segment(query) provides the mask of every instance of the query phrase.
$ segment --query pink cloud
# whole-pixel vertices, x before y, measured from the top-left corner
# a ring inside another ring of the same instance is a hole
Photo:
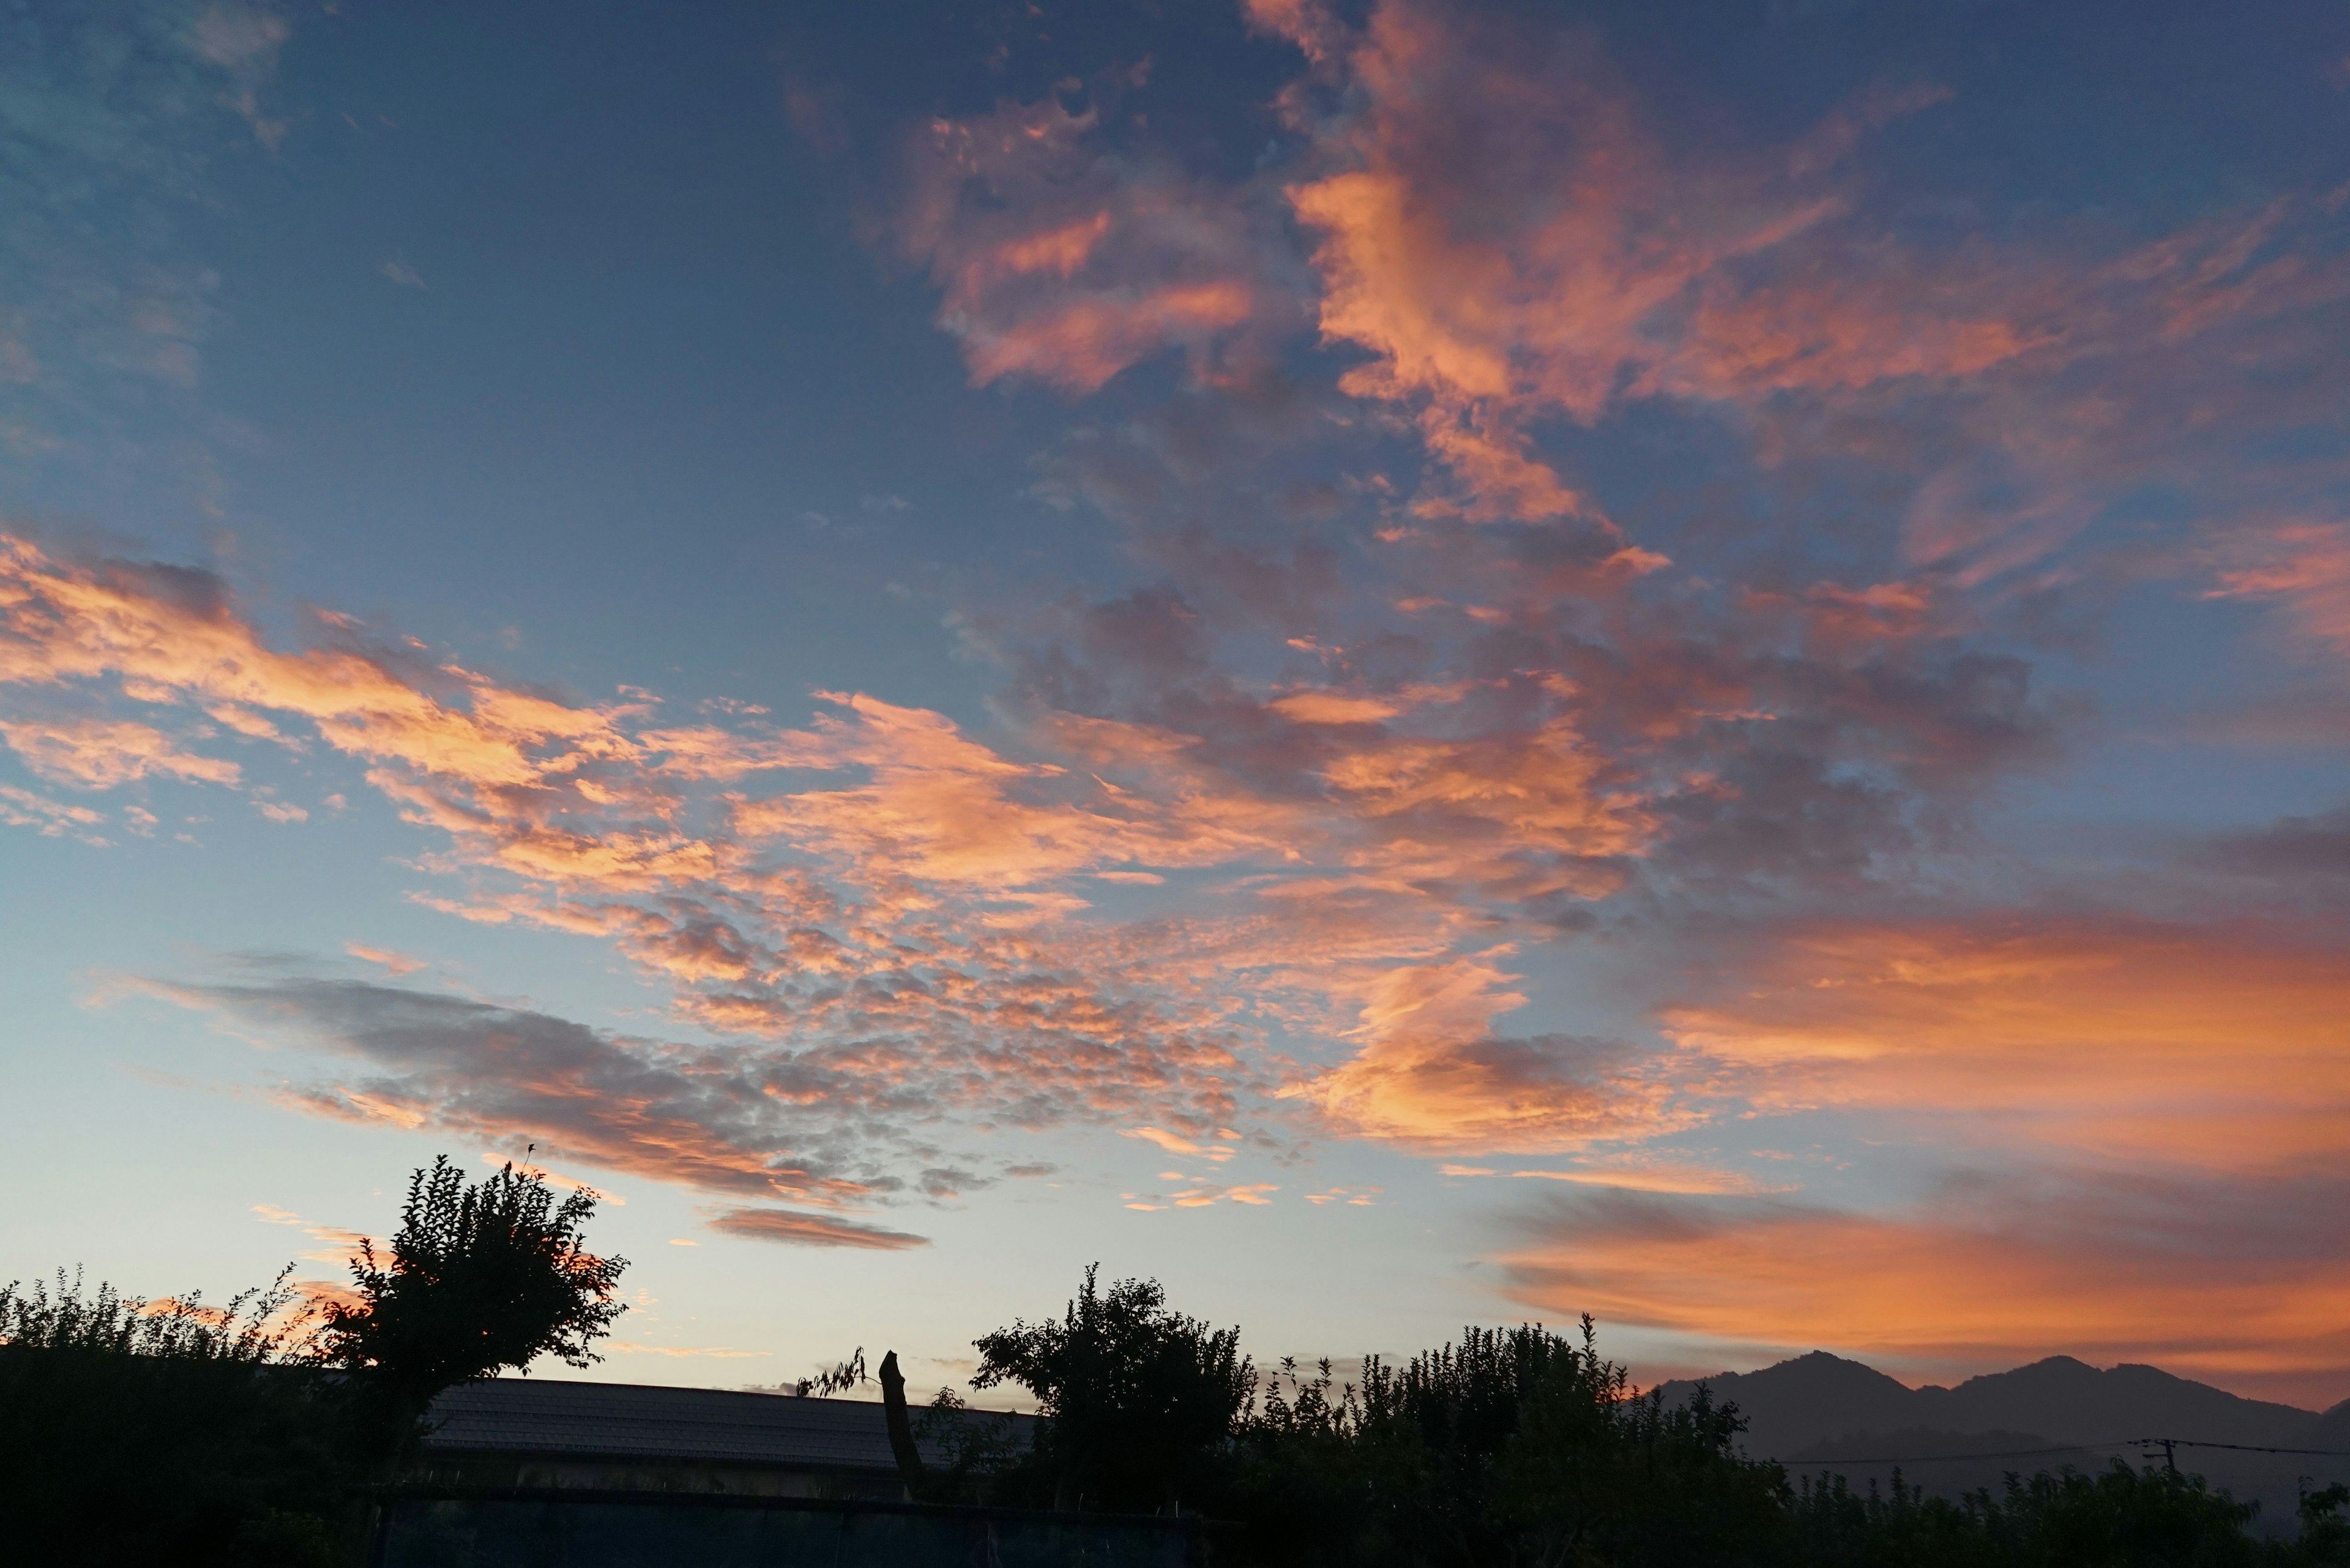
[[[1343,673],[1128,719],[1039,707],[1025,725],[983,742],[939,713],[842,692],[799,730],[736,713],[724,724],[664,725],[651,698],[587,706],[335,637],[307,653],[270,648],[211,579],[119,562],[69,563],[17,542],[5,557],[16,603],[0,649],[19,688],[101,690],[162,708],[235,702],[269,725],[309,724],[327,753],[350,759],[409,821],[445,836],[432,865],[468,879],[463,897],[419,896],[470,920],[525,922],[608,942],[671,987],[677,1012],[858,1101],[1030,1127],[1073,1116],[1153,1126],[1194,1144],[1249,1106],[1429,1149],[1574,1149],[1682,1125],[1660,1082],[1594,1042],[1495,1033],[1519,999],[1490,956],[1496,925],[1610,897],[1648,857],[1690,851],[1719,858],[1785,839],[1770,814],[1792,809],[1721,761],[1698,783],[1676,748],[1738,740],[1757,711],[1803,717],[1815,737],[1852,732],[1854,755],[1895,743],[1924,778],[1967,772],[1987,743],[1975,702],[2014,695],[2005,680],[1955,686],[1894,660],[1929,631],[1929,599],[1902,583],[1750,598],[1742,610],[1762,649],[1704,651],[1675,629],[1622,661],[1586,662],[1367,691]],[[314,1110],[515,1138],[566,1127],[569,1157],[702,1185],[767,1181],[769,1153],[693,1130],[714,1108],[691,1096],[650,1121],[609,1096],[611,1116],[577,1121],[561,1094],[525,1094],[494,1112],[468,1076],[335,1084],[296,1099]],[[1090,898],[1107,877],[1135,907],[1107,919]],[[766,781],[783,769],[835,776],[785,790]],[[348,1027],[311,1008],[311,1024],[347,1039]]]
[[[427,967],[426,961],[412,958],[390,950],[373,947],[354,942],[345,944],[345,951],[353,957],[382,968],[395,980]]]
[[[1093,104],[1074,112],[1053,97],[1033,105],[1003,104],[990,114],[933,123],[913,150],[911,185],[898,227],[905,253],[927,266],[942,295],[938,322],[962,342],[973,382],[1024,376],[1075,392],[1091,392],[1125,369],[1172,348],[1184,349],[1196,373],[1213,374],[1247,335],[1294,308],[1269,277],[1263,219],[1243,203],[1159,161],[1125,155],[1112,147],[1107,126],[1121,84],[1096,83]]]
[[[723,1211],[710,1221],[711,1228],[724,1234],[795,1245],[898,1251],[929,1244],[926,1238],[872,1226],[832,1215],[813,1214],[776,1209],[738,1208]]]
[[[2221,547],[2218,586],[2206,590],[2206,597],[2278,600],[2296,633],[2339,654],[2350,654],[2350,524],[2293,521],[2243,531]]]

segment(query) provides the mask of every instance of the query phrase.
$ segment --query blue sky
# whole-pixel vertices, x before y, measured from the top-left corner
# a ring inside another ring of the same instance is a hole
[[[1753,3],[1578,8],[1459,3],[639,8],[574,16],[173,3],[16,8],[0,72],[0,984],[16,1182],[0,1272],[80,1263],[132,1289],[231,1291],[293,1257],[322,1282],[421,1160],[521,1153],[615,1195],[598,1236],[633,1260],[616,1377],[733,1385],[789,1380],[861,1345],[950,1381],[977,1333],[1056,1304],[1087,1262],[1152,1276],[1265,1356],[1406,1351],[1468,1322],[1591,1313],[1648,1375],[1752,1365],[1816,1345],[1938,1379],[2064,1350],[2318,1405],[2350,1395],[2339,1213],[2350,1077],[2350,32],[2334,8]]]

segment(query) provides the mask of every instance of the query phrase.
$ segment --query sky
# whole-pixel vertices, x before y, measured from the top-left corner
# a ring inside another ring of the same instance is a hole
[[[519,1158],[607,1195],[590,1240],[631,1262],[604,1378],[742,1387],[896,1348],[918,1392],[968,1376],[975,1335],[1057,1309],[1086,1268],[1147,1277],[1269,1359],[1409,1353],[1472,1324],[1597,1317],[1603,1347],[1652,1380],[1830,1349],[1921,1383],[2069,1353],[2321,1408],[2350,1391],[2350,15],[2334,4],[1820,0],[1513,5],[1505,0],[1235,0],[546,6],[15,0],[0,23],[0,1280],[76,1267],[147,1294],[338,1278],[355,1238],[389,1232],[409,1169]]]

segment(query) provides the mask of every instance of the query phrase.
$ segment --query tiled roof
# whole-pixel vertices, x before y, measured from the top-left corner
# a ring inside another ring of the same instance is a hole
[[[434,1401],[425,1449],[437,1453],[489,1452],[697,1460],[780,1467],[892,1472],[895,1469],[880,1403],[682,1387],[501,1377],[452,1387]],[[939,1445],[922,1444],[926,1461],[946,1462]],[[1020,1440],[1025,1444],[1032,1417],[1017,1417]],[[995,1421],[1003,1417],[973,1412],[967,1419]]]

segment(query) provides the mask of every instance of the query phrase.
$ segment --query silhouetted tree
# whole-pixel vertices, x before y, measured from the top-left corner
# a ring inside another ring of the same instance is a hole
[[[1659,1394],[1636,1395],[1625,1368],[1596,1355],[1595,1324],[1586,1316],[1578,1345],[1555,1340],[1543,1369],[1520,1400],[1514,1429],[1498,1456],[1494,1521],[1507,1533],[1513,1561],[1554,1566],[1597,1562],[1731,1568],[1781,1561],[1787,1486],[1779,1465],[1744,1460],[1734,1445],[1746,1424],[1732,1404],[1716,1404],[1702,1384],[1686,1405],[1667,1407]]]
[[[2253,1568],[2257,1564],[2314,1568],[2346,1562],[2341,1540],[2306,1509],[2300,1540],[2256,1541],[2246,1530],[2257,1509],[2209,1487],[2201,1477],[2118,1461],[2104,1471],[2089,1475],[2071,1469],[2008,1478],[2002,1496],[1983,1489],[1956,1499],[1930,1497],[1895,1476],[1889,1493],[1854,1493],[1840,1476],[1807,1480],[1792,1499],[1793,1560],[1807,1568]]]
[[[469,1182],[445,1156],[413,1173],[388,1253],[367,1241],[350,1265],[357,1301],[329,1306],[319,1343],[324,1360],[357,1374],[393,1420],[411,1423],[440,1391],[456,1384],[526,1367],[543,1355],[582,1368],[601,1359],[592,1347],[626,1307],[613,1296],[626,1261],[590,1254],[580,1232],[596,1210],[595,1195],[578,1189],[557,1199],[543,1178],[510,1164],[479,1182]]]
[[[1396,1365],[1367,1356],[1361,1386],[1336,1386],[1326,1361],[1310,1379],[1284,1362],[1242,1431],[1231,1500],[1252,1526],[1243,1554],[1267,1563],[1451,1565],[1765,1562],[1780,1542],[1783,1480],[1776,1466],[1749,1464],[1732,1450],[1740,1417],[1705,1397],[1678,1410],[1634,1395],[1627,1370],[1597,1355],[1588,1319],[1579,1344],[1534,1324],[1510,1329],[1465,1328],[1458,1340]]]
[[[338,1535],[348,1528],[361,1459],[342,1391],[307,1366],[308,1345],[284,1272],[269,1290],[246,1292],[217,1309],[194,1295],[152,1302],[99,1283],[93,1292],[59,1272],[55,1286],[0,1287],[0,1562],[66,1565],[171,1563],[203,1568],[325,1568],[338,1561]]]
[[[1029,1389],[1039,1406],[1038,1459],[1050,1480],[1054,1506],[1173,1511],[1188,1489],[1204,1481],[1217,1449],[1230,1438],[1255,1386],[1253,1364],[1238,1353],[1238,1328],[1219,1331],[1167,1307],[1164,1290],[1155,1281],[1124,1280],[1101,1292],[1096,1265],[1087,1268],[1079,1292],[1059,1321],[1020,1322],[974,1341],[981,1356],[974,1388],[1013,1382]]]

